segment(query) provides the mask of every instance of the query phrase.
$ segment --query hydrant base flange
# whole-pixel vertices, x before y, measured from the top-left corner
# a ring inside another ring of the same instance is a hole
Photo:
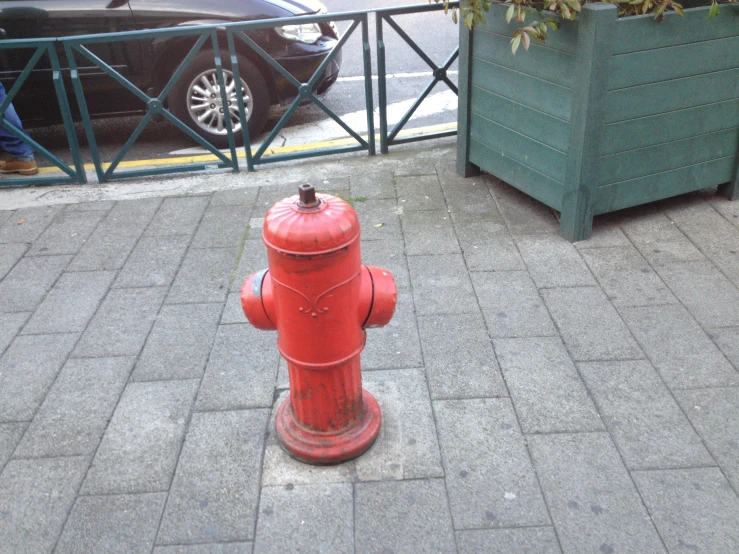
[[[313,431],[302,426],[295,420],[291,406],[290,398],[285,399],[278,409],[275,425],[276,435],[281,445],[289,455],[300,461],[316,465],[331,465],[341,463],[358,457],[371,447],[379,434],[382,416],[377,400],[367,391],[362,390],[363,412],[361,419],[353,426],[339,432],[328,433]]]

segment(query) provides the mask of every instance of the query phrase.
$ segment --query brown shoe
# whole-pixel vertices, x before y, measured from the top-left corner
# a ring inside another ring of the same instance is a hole
[[[18,160],[10,157],[7,160],[0,162],[0,174],[18,174],[28,176],[38,174],[38,169],[35,160],[27,161]]]

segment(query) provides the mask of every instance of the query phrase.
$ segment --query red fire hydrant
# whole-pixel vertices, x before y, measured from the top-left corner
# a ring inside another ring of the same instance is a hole
[[[299,195],[280,201],[270,208],[264,219],[263,238],[268,250],[269,269],[252,274],[245,282],[241,292],[242,307],[250,323],[260,329],[278,331],[278,349],[287,362],[290,382],[290,396],[278,409],[275,426],[278,439],[290,455],[305,462],[317,464],[334,464],[357,457],[371,446],[379,433],[381,422],[380,408],[374,397],[362,388],[360,354],[366,343],[366,328],[384,326],[392,319],[398,295],[393,277],[387,270],[360,264],[360,228],[356,214],[347,202],[331,195],[317,194],[312,185],[300,185]]]

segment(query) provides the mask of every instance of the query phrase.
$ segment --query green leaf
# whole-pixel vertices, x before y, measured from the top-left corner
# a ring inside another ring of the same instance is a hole
[[[515,5],[511,4],[506,13],[506,22],[509,24],[515,14]]]
[[[520,34],[513,38],[511,42],[512,48],[512,53],[515,55],[521,43],[521,36]]]
[[[719,15],[720,11],[720,7],[717,1],[712,2],[712,3],[708,13],[708,18],[711,19]]]

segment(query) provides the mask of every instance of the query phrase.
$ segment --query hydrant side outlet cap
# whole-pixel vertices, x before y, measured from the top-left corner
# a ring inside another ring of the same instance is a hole
[[[359,238],[360,228],[356,213],[348,203],[337,197],[326,194],[315,194],[315,205],[306,204],[306,200],[311,201],[313,196],[309,190],[304,190],[302,185],[299,196],[293,196],[278,202],[269,209],[264,219],[263,238],[266,245],[285,254],[298,255],[313,255],[326,254],[344,248]]]

